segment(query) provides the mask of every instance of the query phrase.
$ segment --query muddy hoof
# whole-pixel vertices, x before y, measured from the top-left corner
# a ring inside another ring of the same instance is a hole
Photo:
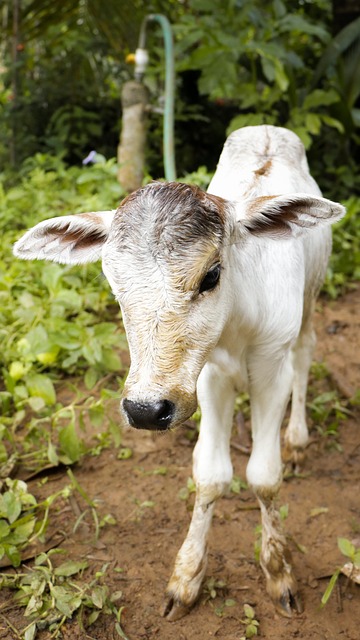
[[[174,596],[170,594],[166,594],[165,599],[160,611],[161,615],[169,621],[174,621],[178,620],[188,614],[190,610],[191,606],[184,605],[181,601],[177,600]]]
[[[298,475],[302,470],[304,466],[306,458],[305,448],[298,448],[290,447],[288,443],[285,442],[282,453],[282,457],[284,464],[284,477],[289,476]]]
[[[288,618],[292,617],[293,613],[299,614],[303,612],[303,607],[301,599],[298,593],[293,593],[287,588],[281,595],[279,600],[274,601],[275,607],[277,612],[281,615]]]

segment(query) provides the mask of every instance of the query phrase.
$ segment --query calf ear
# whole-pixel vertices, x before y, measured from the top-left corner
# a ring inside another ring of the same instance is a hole
[[[101,258],[102,248],[108,236],[109,230],[116,210],[92,213],[86,213],[54,218],[41,222],[27,232],[15,244],[13,250],[15,256],[24,259],[44,259],[64,264],[83,264],[96,261]]]
[[[346,211],[342,205],[321,197],[301,193],[297,194],[274,196],[265,196],[242,202],[235,203],[236,217],[242,229],[254,235],[261,236],[266,235],[273,238],[299,235],[303,229],[310,229],[327,224],[331,224],[343,217]]]

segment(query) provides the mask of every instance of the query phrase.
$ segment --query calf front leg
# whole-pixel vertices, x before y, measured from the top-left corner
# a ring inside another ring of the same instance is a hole
[[[202,413],[199,437],[193,455],[193,473],[196,484],[196,498],[191,522],[186,539],[178,552],[173,573],[168,584],[162,613],[168,620],[175,621],[187,613],[198,597],[205,574],[207,563],[207,541],[211,523],[215,500],[223,494],[231,481],[233,472],[229,452],[229,442],[232,424],[235,395],[235,389],[231,380],[224,377],[215,365],[206,364],[200,376],[198,383],[198,398]]]
[[[286,353],[280,363],[276,364],[276,356],[270,361],[262,361],[260,368],[258,358],[254,358],[249,367],[251,384],[250,393],[252,416],[253,450],[247,468],[247,478],[259,501],[262,521],[262,545],[260,563],[266,578],[267,590],[273,601],[277,610],[283,615],[290,616],[293,610],[300,612],[301,607],[296,580],[292,570],[290,553],[287,547],[286,537],[282,529],[279,513],[274,502],[282,481],[282,468],[280,438],[280,428],[290,393],[292,381],[292,370],[290,353]]]

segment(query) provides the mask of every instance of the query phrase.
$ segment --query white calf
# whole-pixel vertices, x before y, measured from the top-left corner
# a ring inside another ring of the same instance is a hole
[[[74,265],[103,258],[103,270],[122,309],[131,355],[131,365],[122,400],[122,410],[125,420],[136,428],[164,430],[179,424],[192,415],[198,399],[202,413],[200,433],[194,452],[194,478],[196,482],[196,500],[188,534],[178,554],[167,592],[163,614],[172,620],[182,616],[197,599],[206,568],[206,544],[215,500],[224,493],[232,477],[229,443],[236,392],[247,387],[251,401],[253,446],[246,476],[260,503],[263,530],[261,560],[269,593],[278,609],[287,616],[301,605],[274,499],[281,483],[280,427],[292,387],[293,405],[285,440],[295,460],[309,438],[304,414],[307,379],[314,339],[311,318],[314,301],[324,276],[331,245],[330,224],[344,215],[343,207],[321,197],[320,191],[309,173],[304,148],[294,132],[269,126],[245,128],[233,133],[227,141],[207,194],[195,187],[177,183],[152,183],[125,198],[117,211],[85,214],[51,219],[32,228],[15,246],[15,255],[26,259],[41,258]]]

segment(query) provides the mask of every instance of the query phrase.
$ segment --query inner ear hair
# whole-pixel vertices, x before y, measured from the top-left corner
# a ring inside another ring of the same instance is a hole
[[[317,225],[317,219],[327,219],[326,215],[321,215],[319,211],[313,221],[311,211],[312,205],[308,198],[300,199],[298,196],[292,199],[290,196],[280,202],[277,196],[263,196],[256,199],[249,205],[246,216],[242,221],[243,225],[251,234],[259,236],[266,235],[270,235],[287,237],[292,235],[292,225],[299,227],[307,228]]]
[[[73,226],[70,222],[68,225],[60,228],[55,227],[48,230],[49,235],[57,237],[63,244],[74,244],[77,249],[85,249],[94,245],[94,243],[101,242],[107,237],[107,232],[105,228],[103,229],[96,228],[92,229],[88,228],[84,229],[76,229],[68,230]]]

